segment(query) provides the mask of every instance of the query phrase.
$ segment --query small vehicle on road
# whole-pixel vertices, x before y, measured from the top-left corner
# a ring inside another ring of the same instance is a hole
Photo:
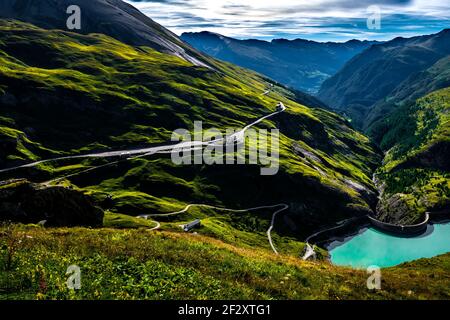
[[[195,228],[197,228],[201,226],[201,220],[197,219],[196,220],[183,226],[183,230],[186,232],[188,232],[194,229]]]

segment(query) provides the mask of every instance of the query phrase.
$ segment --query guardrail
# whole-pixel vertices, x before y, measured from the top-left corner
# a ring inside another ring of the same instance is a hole
[[[321,230],[308,237],[305,241],[308,243],[325,243],[337,238],[342,238],[342,236],[337,236],[349,230],[358,229],[371,226],[383,232],[398,236],[415,236],[425,232],[429,224],[439,222],[445,220],[450,220],[450,211],[443,211],[439,212],[425,212],[423,221],[420,223],[412,225],[397,225],[380,221],[370,215],[359,217],[351,218],[342,222],[337,224],[336,226]]]

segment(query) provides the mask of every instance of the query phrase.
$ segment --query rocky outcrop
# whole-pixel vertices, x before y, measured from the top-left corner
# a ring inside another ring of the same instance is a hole
[[[421,222],[424,213],[419,211],[413,197],[411,195],[403,194],[398,193],[388,196],[383,196],[379,202],[377,206],[377,216],[376,218],[382,222],[387,223],[402,225],[411,225]]]
[[[97,207],[89,197],[78,191],[58,186],[52,187],[43,186],[31,183],[26,180],[11,180],[13,181],[0,182],[0,221],[10,221],[26,223],[37,223],[45,220],[45,226],[54,227],[71,227],[75,226],[96,227],[102,226],[104,213],[101,209]]]

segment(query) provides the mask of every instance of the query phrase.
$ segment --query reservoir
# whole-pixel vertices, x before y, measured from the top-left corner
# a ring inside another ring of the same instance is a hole
[[[366,268],[372,265],[380,266],[381,268],[394,266],[406,262],[416,260],[422,258],[429,258],[450,252],[450,223],[428,225],[427,233],[414,237],[399,237],[383,233],[372,228],[366,228],[360,231],[358,235],[347,238],[342,241],[334,241],[328,247],[331,256],[331,260],[333,264],[341,266],[348,266],[356,268]]]

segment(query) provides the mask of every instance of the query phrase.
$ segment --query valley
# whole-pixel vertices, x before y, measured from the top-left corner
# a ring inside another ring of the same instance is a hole
[[[239,40],[209,32],[183,33],[180,38],[198,50],[211,56],[240,66],[254,70],[290,87],[307,93],[314,94],[318,92],[323,82],[337,72],[348,61],[353,57],[378,41],[361,41],[353,40],[343,43],[330,42],[322,43],[300,39],[291,40],[281,39],[275,39],[269,42],[258,40]]]
[[[0,299],[287,299],[450,299],[450,257],[445,246],[447,229],[439,229],[450,217],[450,137],[449,29],[427,36],[379,41],[318,42],[303,40],[238,40],[208,32],[183,34],[180,38],[126,2],[118,0],[78,0],[87,23],[81,32],[65,29],[65,15],[57,15],[71,0],[44,0],[39,2],[8,0],[0,5]],[[369,250],[364,241],[372,236],[372,228],[364,235],[354,235],[363,226],[392,226],[395,238],[382,234],[380,243],[406,243],[405,234],[414,245],[423,235],[406,231],[426,218],[431,216],[429,229],[441,230],[422,247],[436,243],[436,250],[400,256],[373,255],[383,263],[383,288],[375,291],[366,288],[367,272],[355,268],[366,264],[337,263],[328,244],[340,240],[345,262],[361,259],[356,253]],[[83,270],[83,290],[71,290],[65,286],[67,266],[76,265]],[[250,133],[266,134],[276,132],[276,140],[251,140]],[[204,150],[232,161],[205,161]],[[174,153],[183,160],[181,164],[174,161]],[[261,146],[266,141],[273,155]],[[216,127],[217,136],[207,136]]]
[[[245,83],[234,80],[233,72],[240,71],[223,64],[218,64],[229,76],[223,76],[207,69],[199,71],[195,78],[184,73],[192,70],[182,67],[184,62],[167,56],[168,65],[161,63],[162,56],[147,49],[145,56],[111,39],[106,39],[95,45],[116,55],[118,70],[122,63],[132,63],[118,56],[119,50],[128,49],[139,65],[149,64],[146,72],[140,78],[155,77],[159,68],[169,76],[171,70],[185,74],[182,80],[192,87],[193,95],[186,95],[181,91],[173,91],[178,85],[171,85],[166,94],[158,92],[161,98],[152,98],[153,90],[149,85],[145,100],[136,100],[131,88],[124,92],[131,95],[115,98],[126,103],[139,103],[143,106],[126,107],[125,117],[118,117],[117,112],[124,112],[121,103],[111,104],[107,110],[101,107],[103,100],[110,101],[108,85],[117,89],[117,84],[104,82],[106,91],[93,98],[89,120],[83,116],[77,122],[83,126],[67,130],[76,113],[67,118],[68,109],[60,109],[57,94],[53,103],[41,103],[42,108],[50,109],[56,119],[42,119],[37,112],[34,118],[24,117],[21,110],[33,110],[18,99],[19,86],[8,85],[8,95],[17,97],[15,105],[5,108],[2,130],[4,136],[11,146],[1,155],[9,155],[1,163],[30,162],[38,157],[61,158],[57,163],[34,161],[36,165],[2,173],[3,179],[34,177],[35,182],[44,182],[106,164],[102,159],[80,158],[75,154],[98,154],[119,156],[124,152],[110,150],[126,150],[129,146],[146,143],[161,143],[168,140],[168,133],[178,127],[191,128],[190,118],[206,120],[202,113],[219,114],[216,118],[209,116],[206,123],[211,126],[222,128],[235,124],[245,128],[240,119],[264,118],[263,122],[256,124],[265,128],[278,127],[281,131],[280,156],[280,174],[267,179],[256,174],[259,166],[249,166],[245,174],[250,178],[239,182],[229,173],[241,171],[239,165],[222,167],[218,170],[212,166],[201,168],[187,166],[175,168],[167,157],[157,159],[137,158],[97,170],[86,175],[74,176],[69,180],[74,187],[85,191],[98,201],[102,201],[109,193],[115,202],[113,210],[120,214],[141,215],[149,211],[164,211],[194,202],[235,208],[239,206],[251,207],[266,203],[284,201],[297,210],[291,218],[305,220],[301,212],[323,210],[313,203],[319,195],[331,191],[337,199],[338,206],[342,205],[341,211],[335,209],[336,215],[347,215],[353,212],[368,213],[374,196],[370,175],[379,158],[365,137],[349,128],[343,119],[325,110],[308,108],[291,99],[296,97],[286,89],[276,85],[268,95],[261,95],[269,83],[246,71],[249,82]],[[53,80],[46,75],[46,69],[38,69],[42,76],[11,60],[6,53],[7,66],[15,68],[45,89],[37,89],[41,100],[46,90],[60,90],[58,82],[64,71],[51,72]],[[318,186],[310,191],[313,197],[303,197],[311,204],[297,203],[299,186],[290,188],[292,195],[286,192],[280,197],[273,194],[271,188],[258,189],[263,180],[271,180],[270,186],[284,184],[288,175],[305,176],[291,181],[293,185],[301,183]],[[71,96],[85,92],[84,86],[90,86],[89,81],[98,81],[96,73],[87,78],[81,73],[76,73],[78,87],[68,87]],[[285,112],[276,116],[277,126],[265,117],[279,101],[288,106]],[[52,38],[55,31],[45,31],[18,24],[17,28],[25,28],[25,37],[28,32],[40,34],[40,41]],[[66,34],[59,38],[62,60],[65,46],[69,46],[74,54],[74,41],[81,41]],[[251,197],[236,198],[235,192],[217,194],[217,190],[233,190],[227,186],[240,185]],[[169,199],[160,188],[177,190],[178,198]],[[108,126],[100,128],[92,122],[99,117],[107,119]],[[149,101],[160,101],[163,107],[147,110]],[[168,100],[175,113],[170,117],[165,117]],[[6,78],[21,82],[20,78],[6,70]],[[362,188],[362,195],[348,181],[357,181]],[[199,76],[207,78],[209,82],[216,81],[216,85],[209,86],[203,81],[197,80]],[[99,41],[88,36],[81,36],[83,41],[92,41],[91,47]],[[136,148],[140,154],[161,149]],[[132,124],[139,118],[148,122],[147,126]],[[157,117],[159,113],[158,119],[167,119],[155,126],[149,126]],[[21,129],[30,127],[38,134],[27,134]],[[153,54],[159,58],[158,65],[148,58]],[[103,59],[104,55],[93,54],[90,59]],[[85,55],[86,49],[81,44],[78,54]],[[294,142],[298,146],[294,155],[291,147]],[[84,138],[87,143],[82,146],[77,142]],[[317,219],[331,219],[324,215],[318,215]],[[303,124],[299,131],[296,117]],[[8,32],[3,32],[4,40],[8,41]],[[362,163],[361,159],[369,159],[369,165]],[[51,120],[52,126],[41,127]],[[133,75],[123,74],[126,80]],[[52,141],[52,137],[61,137],[65,140],[56,139]],[[343,153],[348,154],[344,163]],[[197,86],[206,91],[198,91]],[[92,153],[88,150],[99,150]]]

